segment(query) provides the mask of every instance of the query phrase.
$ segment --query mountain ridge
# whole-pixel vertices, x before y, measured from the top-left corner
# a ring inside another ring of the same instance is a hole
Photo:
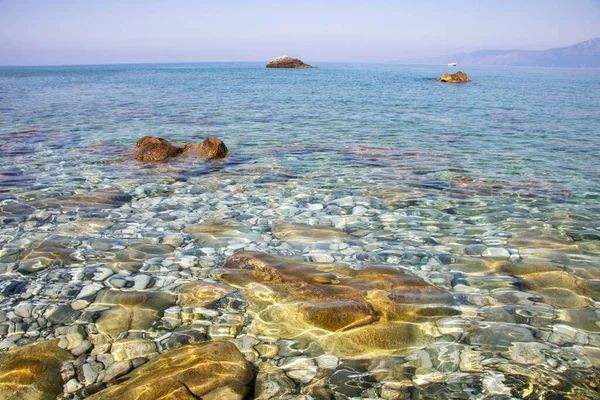
[[[415,62],[433,64],[444,64],[450,62],[455,62],[462,66],[476,66],[480,65],[495,66],[522,66],[541,67],[594,68],[600,67],[600,36],[592,39],[569,46],[547,49],[549,50],[520,50],[516,49],[506,50],[480,50],[469,53],[463,53],[455,54],[450,56],[438,57],[412,61]]]

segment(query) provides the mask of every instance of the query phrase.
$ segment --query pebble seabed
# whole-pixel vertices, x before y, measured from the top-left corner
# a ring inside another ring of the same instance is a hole
[[[350,179],[336,167],[323,170],[294,171],[279,163],[265,164],[229,157],[226,161],[179,160],[145,164],[131,161],[124,148],[102,144],[90,147],[80,160],[46,160],[43,166],[23,161],[0,175],[0,350],[0,397],[6,398],[29,389],[21,398],[109,398],[124,386],[123,398],[145,390],[149,399],[155,389],[143,374],[154,374],[171,359],[190,382],[170,387],[183,378],[176,374],[156,376],[177,398],[342,399],[476,399],[596,399],[600,397],[600,339],[599,236],[595,222],[581,199],[573,199],[567,188],[548,181],[522,179],[486,181],[464,176],[458,168],[440,180],[427,174],[427,168],[444,161],[440,157],[381,148],[343,148],[350,165],[362,166],[361,178]],[[271,272],[228,269],[227,259],[242,250],[277,256],[277,265]],[[238,364],[239,370],[212,369],[208,381],[223,373],[233,377],[217,388],[201,389],[193,357],[201,363],[216,359]],[[372,277],[372,268],[384,268],[396,281],[394,288]],[[289,157],[317,156],[312,149],[288,148]],[[198,355],[204,343],[217,341],[232,343]],[[7,146],[18,147],[26,133],[15,133]]]

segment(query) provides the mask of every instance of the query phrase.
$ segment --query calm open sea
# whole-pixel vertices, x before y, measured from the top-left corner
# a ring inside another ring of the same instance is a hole
[[[433,81],[451,67],[321,63],[317,69],[294,70],[265,69],[263,63],[182,64],[42,67],[0,67],[0,348],[14,351],[33,342],[65,337],[67,327],[84,325],[84,335],[104,335],[109,343],[133,337],[153,346],[146,358],[163,357],[181,345],[218,339],[235,342],[255,370],[249,391],[251,397],[274,398],[290,395],[383,398],[599,398],[600,370],[600,70],[465,67],[473,83],[458,85]],[[136,141],[147,134],[178,142],[198,142],[212,135],[225,141],[230,154],[220,162],[185,156],[159,163],[139,163],[132,158]],[[224,265],[226,258],[242,250],[259,251],[280,257],[280,263],[308,262],[276,286],[254,275],[232,279]],[[176,296],[149,302],[149,315],[124,327],[105,322],[127,301],[118,297],[134,291],[142,296]],[[423,288],[403,291],[403,282],[391,288],[351,271],[369,271],[377,265],[418,280]],[[186,307],[182,298],[197,282],[218,286],[213,303]],[[266,390],[260,373],[268,366],[286,374]],[[98,363],[91,346],[75,363]],[[296,291],[304,282],[314,289],[314,298]],[[256,284],[268,293],[270,300],[256,299]],[[82,388],[91,387],[95,380],[75,376]],[[348,295],[328,292],[332,284],[346,288]],[[55,391],[73,396],[59,379]],[[321,270],[329,272],[328,278],[313,278]],[[430,289],[447,297],[426,296]],[[336,324],[323,324],[319,315]]]

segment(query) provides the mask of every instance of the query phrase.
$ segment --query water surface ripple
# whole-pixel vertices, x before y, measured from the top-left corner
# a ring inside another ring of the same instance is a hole
[[[51,395],[66,399],[130,392],[220,398],[261,398],[501,399],[600,398],[600,73],[594,70],[471,67],[466,71],[474,83],[459,85],[435,83],[446,67],[361,64],[322,64],[311,70],[269,70],[259,63],[42,67],[0,67],[0,359],[0,397],[16,393],[31,397]],[[174,142],[197,142],[214,135],[228,144],[228,158],[216,161],[184,156],[161,163],[139,163],[132,158],[135,142],[144,135],[159,136]],[[229,378],[206,386],[197,364],[213,356],[230,365],[226,371],[211,371]],[[159,390],[145,374],[176,362],[178,367]],[[21,387],[6,379],[3,368],[23,371]],[[233,343],[208,345],[216,339]]]

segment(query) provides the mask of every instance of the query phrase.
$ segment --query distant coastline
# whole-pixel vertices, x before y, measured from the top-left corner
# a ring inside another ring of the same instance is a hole
[[[425,64],[436,65],[441,64],[445,65],[451,60],[461,66],[501,66],[575,68],[600,68],[600,37],[569,46],[539,51],[533,50],[481,50],[470,53],[462,53],[428,58],[392,61],[393,64]]]

